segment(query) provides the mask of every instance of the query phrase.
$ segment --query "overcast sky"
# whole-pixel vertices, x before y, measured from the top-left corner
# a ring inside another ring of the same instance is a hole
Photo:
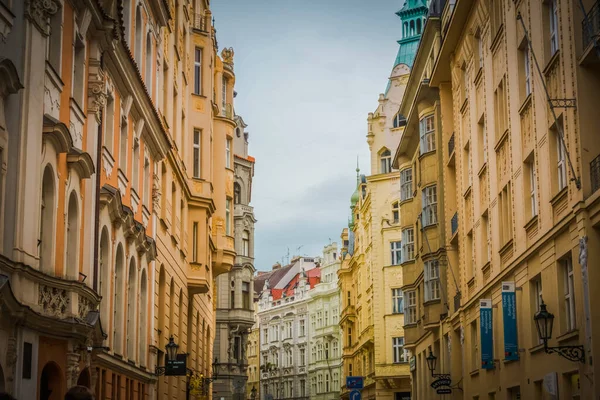
[[[216,22],[219,49],[233,46],[236,78],[236,111],[248,125],[250,154],[257,158],[253,185],[252,202],[258,222],[255,227],[255,267],[259,270],[267,270],[283,257],[297,255],[318,256],[330,239],[338,242],[341,231],[347,224],[349,213],[349,200],[356,183],[356,158],[360,159],[361,173],[369,173],[369,153],[366,141],[367,114],[376,108],[379,93],[384,92],[396,55],[401,29],[400,20],[394,13],[401,8],[405,0],[213,0],[211,6]]]

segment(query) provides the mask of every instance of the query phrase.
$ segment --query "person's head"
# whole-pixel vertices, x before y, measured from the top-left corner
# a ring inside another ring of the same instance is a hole
[[[0,400],[17,400],[14,397],[9,394],[4,392],[0,392]]]
[[[71,388],[66,394],[64,400],[94,400],[95,398],[93,394],[87,387],[78,385]]]

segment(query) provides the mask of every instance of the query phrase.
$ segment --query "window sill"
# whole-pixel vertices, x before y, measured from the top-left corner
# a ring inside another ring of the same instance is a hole
[[[414,197],[409,197],[411,198],[407,198],[403,200],[400,200],[399,206],[401,206],[405,204],[413,201]]]
[[[568,185],[567,185],[558,192],[550,201],[551,205],[555,208],[556,204],[560,202],[565,197],[566,197],[568,190]]]
[[[560,56],[560,50],[556,50],[547,63],[542,72],[545,77],[548,73],[554,66],[557,63]]]
[[[409,264],[414,264],[416,260],[415,259],[414,257],[413,259],[407,260],[401,263],[400,265],[402,266],[411,265]]]
[[[205,95],[196,93],[191,93],[193,97],[197,97],[205,99],[208,98]]]
[[[469,186],[468,186],[463,194],[463,197],[466,201],[467,197],[471,194],[472,189],[472,185],[470,183]]]
[[[487,170],[487,161],[485,161],[480,168],[477,174],[480,179],[481,177]]]
[[[501,257],[507,253],[509,252],[513,245],[513,239],[511,238],[502,246],[498,252],[499,253]]]
[[[497,153],[507,139],[509,135],[508,136],[509,131],[507,127],[505,130],[497,141],[497,142],[494,147],[495,152]]]
[[[433,228],[437,228],[438,224],[437,222],[433,223],[432,223],[422,227],[423,230],[425,230]]]
[[[545,351],[544,350],[544,344],[542,343],[539,344],[534,346],[529,349],[529,353],[532,354],[533,354]]]
[[[423,306],[429,306],[441,303],[441,299],[431,299],[433,300],[428,300],[423,302]]]
[[[483,67],[480,66],[476,74],[473,82],[476,87],[478,85],[480,81],[482,76],[483,76]]]
[[[527,231],[528,231],[533,227],[537,225],[538,221],[538,215],[536,214],[524,225],[524,229]]]
[[[525,110],[531,105],[532,99],[532,93],[529,93],[523,102],[518,112],[519,112],[519,115],[522,116]]]
[[[472,371],[468,374],[472,377],[478,376],[479,374],[479,369],[476,369]]]
[[[579,331],[578,329],[574,329],[572,330],[565,332],[567,333],[562,334],[556,338],[556,339],[559,344],[563,344],[564,343],[575,339],[575,340],[579,338]]]

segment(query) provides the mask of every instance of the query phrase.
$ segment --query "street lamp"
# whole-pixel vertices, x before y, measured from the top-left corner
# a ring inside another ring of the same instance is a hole
[[[435,374],[434,371],[436,367],[437,359],[437,357],[432,353],[431,348],[429,354],[426,358],[426,360],[428,367],[431,372],[431,376],[435,378],[446,379],[450,379],[450,374]]]
[[[206,377],[202,374],[200,374],[200,379],[202,383],[202,390],[204,394],[208,394],[209,385],[215,380],[218,379],[218,358],[214,358],[216,359],[212,365],[212,376],[208,377]]]
[[[583,345],[548,347],[548,341],[552,336],[554,318],[553,314],[547,311],[546,305],[542,300],[539,311],[534,316],[534,321],[536,325],[538,336],[544,343],[544,349],[547,354],[556,353],[565,358],[571,361],[578,361],[584,364],[585,360],[585,353]]]
[[[167,345],[165,346],[167,359],[169,361],[175,361],[177,357],[177,351],[179,347],[174,341],[174,340],[173,336],[171,336]]]

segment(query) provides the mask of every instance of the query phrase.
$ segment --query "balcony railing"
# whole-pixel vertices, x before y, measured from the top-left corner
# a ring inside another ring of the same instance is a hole
[[[456,211],[455,213],[451,219],[451,235],[453,235],[457,232],[458,228],[458,215]]]
[[[449,156],[450,154],[451,156],[454,151],[455,147],[455,137],[454,133],[453,133],[448,142],[448,152]]]
[[[600,189],[600,155],[593,159],[590,163],[590,176],[591,180],[592,192],[593,193],[599,189]]]
[[[582,22],[583,46],[584,50],[593,40],[600,40],[600,1],[597,1],[592,7]]]
[[[437,17],[441,16],[443,10],[446,2],[446,0],[432,0],[429,6],[428,13],[428,17]]]
[[[195,13],[194,16],[194,23],[193,27],[198,30],[205,32],[207,32],[207,16],[201,13]]]

